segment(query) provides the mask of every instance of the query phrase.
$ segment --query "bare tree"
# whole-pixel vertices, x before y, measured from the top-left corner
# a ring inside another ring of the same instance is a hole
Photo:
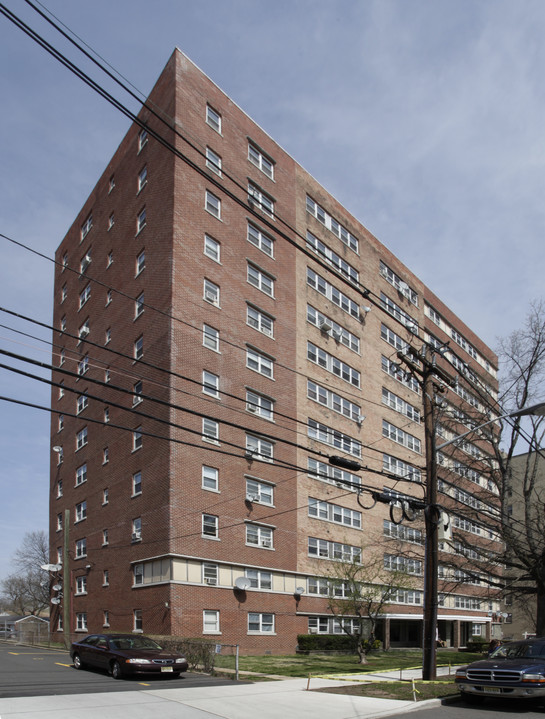
[[[344,632],[354,640],[354,646],[361,664],[367,663],[367,655],[375,646],[377,624],[383,613],[386,605],[399,603],[400,594],[412,591],[416,579],[405,570],[394,568],[389,571],[384,568],[384,559],[373,557],[364,561],[365,551],[363,547],[360,557],[349,561],[328,562],[327,574],[316,580],[327,583],[328,609],[336,619]],[[415,560],[403,558],[403,565],[408,569]]]
[[[49,573],[41,569],[41,565],[49,563],[49,547],[46,533],[42,531],[33,531],[25,535],[21,545],[14,554],[13,561],[17,571],[0,582],[0,590],[2,597],[2,602],[13,611],[22,614],[39,614],[49,607]]]

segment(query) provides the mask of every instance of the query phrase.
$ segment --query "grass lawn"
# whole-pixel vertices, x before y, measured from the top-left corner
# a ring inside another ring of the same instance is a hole
[[[343,686],[324,689],[317,689],[314,691],[357,696],[361,696],[412,701],[414,698],[412,682],[375,682],[368,684]],[[415,681],[414,686],[416,690],[416,702],[434,698],[440,698],[459,694],[458,690],[452,679],[445,679],[430,683]]]
[[[261,656],[240,656],[239,661],[239,670],[274,675],[293,677],[302,677],[315,676],[323,674],[346,674],[370,671],[381,671],[405,668],[422,667],[422,653],[418,650],[405,650],[401,649],[375,653],[368,655],[368,664],[364,665],[359,664],[356,655],[305,655]],[[465,664],[480,659],[482,655],[452,650],[437,650],[437,665],[456,665]],[[216,669],[227,668],[234,669],[234,656],[217,655],[216,660]]]

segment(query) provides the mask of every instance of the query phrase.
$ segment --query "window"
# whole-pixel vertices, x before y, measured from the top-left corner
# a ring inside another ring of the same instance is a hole
[[[77,540],[75,544],[75,558],[81,558],[87,556],[86,542],[86,538],[82,538]]]
[[[412,405],[387,389],[383,387],[382,390],[382,403],[397,412],[420,424],[421,417],[420,411]]]
[[[146,129],[142,128],[139,133],[138,138],[138,152],[140,152],[147,143],[149,138],[149,137],[148,133]]]
[[[137,216],[137,234],[141,232],[144,228],[146,225],[146,208],[144,207],[139,213]]]
[[[403,524],[396,524],[387,520],[383,520],[383,532],[384,536],[395,539],[421,545],[423,542],[423,538],[422,531]]]
[[[251,348],[247,348],[246,359],[246,366],[250,369],[259,373],[269,378],[273,379],[274,375],[274,360],[259,352]]]
[[[92,260],[91,255],[91,250],[87,250],[89,251],[81,258],[80,263],[80,273],[83,274],[87,269],[91,263]]]
[[[115,223],[115,220],[114,213],[112,213],[109,215],[108,222],[108,231],[110,231],[113,227]]]
[[[78,486],[82,484],[87,481],[87,467],[86,463],[78,467],[76,470],[75,485]]]
[[[203,565],[203,582],[206,584],[216,586],[218,583],[218,566],[215,564],[204,562]]]
[[[109,612],[108,610],[104,610],[103,613],[103,627],[107,628],[108,627],[110,626],[109,617]]]
[[[64,253],[62,259],[62,272],[64,272],[66,268],[67,266],[68,268],[68,257],[67,253]]]
[[[219,424],[217,421],[207,418],[203,418],[202,427],[202,439],[206,441],[212,442],[218,444],[219,442]]]
[[[136,261],[136,274],[137,276],[144,270],[145,266],[145,251],[143,251],[137,256]]]
[[[108,488],[104,488],[102,494],[102,503],[103,505],[107,505],[109,501],[109,492]]]
[[[62,414],[58,416],[58,430],[59,432],[63,430],[64,426],[64,414],[63,416]]]
[[[59,384],[58,391],[58,399],[60,399],[64,396],[65,392],[64,387],[64,380],[61,380]]]
[[[108,193],[111,193],[115,187],[115,177],[116,176],[112,175],[109,180],[108,191]]]
[[[87,632],[87,612],[77,612],[76,615],[76,631],[83,631]]]
[[[104,416],[104,423],[109,423],[110,419],[109,414],[109,408],[105,408],[103,418]]]
[[[136,298],[135,303],[135,319],[139,317],[144,311],[144,293],[142,293]]]
[[[274,201],[270,196],[265,193],[258,187],[252,183],[248,183],[248,200],[250,205],[259,207],[259,209],[270,217],[274,217]]]
[[[136,632],[143,632],[143,626],[142,609],[134,609],[133,612],[133,630]]]
[[[395,571],[415,575],[422,575],[422,561],[402,556],[384,554],[384,568],[388,571]]]
[[[262,333],[270,337],[273,337],[274,323],[274,319],[265,313],[250,305],[247,305],[247,324]]]
[[[66,300],[68,292],[67,291],[67,286],[65,285],[64,284],[61,290],[61,303],[62,303]]]
[[[382,307],[391,315],[404,325],[408,330],[414,334],[418,335],[418,330],[419,328],[418,321],[404,311],[401,307],[382,292],[381,291],[380,299]]]
[[[85,221],[81,226],[80,241],[83,241],[91,229],[92,227],[92,214],[89,214]]]
[[[399,363],[382,355],[381,358],[381,366],[383,371],[409,389],[418,394],[420,393],[420,388],[417,379],[411,374],[405,371],[400,367]]]
[[[311,361],[327,370],[329,372],[337,376],[346,382],[356,387],[360,388],[360,372],[355,369],[346,363],[310,342],[307,342],[307,358]]]
[[[269,275],[260,270],[255,266],[249,263],[248,262],[247,271],[247,282],[271,297],[274,297],[274,279]]]
[[[360,406],[348,400],[318,384],[310,380],[307,380],[307,394],[308,398],[360,424],[362,420],[361,410]]]
[[[61,531],[63,527],[63,513],[58,513],[56,519],[56,531]]]
[[[338,431],[324,424],[308,418],[308,434],[309,438],[319,441],[353,455],[359,459],[362,455],[362,444],[357,440],[344,433]]]
[[[141,427],[140,427],[133,431],[133,452],[142,448],[142,443],[143,443]]]
[[[208,235],[205,234],[204,239],[204,254],[215,261],[219,263],[220,261],[220,243]]]
[[[357,319],[361,318],[359,305],[308,267],[307,270],[307,284],[339,307],[344,311]]]
[[[216,330],[208,325],[203,325],[202,330],[202,342],[205,347],[208,347],[209,350],[214,350],[214,352],[220,352],[220,335],[219,330]]]
[[[109,570],[103,570],[103,580],[102,585],[105,586],[109,586]]]
[[[139,192],[144,188],[147,183],[147,166],[144,166],[140,172],[138,176],[138,192]]]
[[[206,166],[216,174],[221,177],[222,173],[221,171],[222,165],[222,161],[220,156],[216,153],[208,146],[206,149]]]
[[[268,177],[274,180],[274,163],[255,146],[249,142],[248,149],[248,159]]]
[[[214,515],[206,514],[202,514],[202,536],[210,538],[218,538],[219,531],[218,528],[218,517]]]
[[[210,467],[203,464],[202,471],[202,488],[205,489],[215,491],[219,491],[218,482],[219,473],[217,468]]]
[[[414,436],[398,428],[385,420],[383,420],[382,427],[382,435],[405,447],[418,453],[421,453],[421,440]]]
[[[105,330],[105,345],[109,344],[111,340],[111,328],[109,328]]]
[[[273,462],[274,443],[266,439],[248,434],[246,436],[246,457],[249,459],[255,459],[260,461]]]
[[[307,305],[307,321],[334,338],[336,342],[340,342],[356,353],[360,353],[360,339],[345,328],[337,323],[332,318],[325,315],[311,305]]]
[[[134,346],[134,356],[135,360],[140,360],[143,356],[143,336],[141,336],[135,341]]]
[[[144,582],[144,569],[143,564],[137,564],[133,566],[133,585],[142,585]]]
[[[85,289],[80,293],[79,300],[79,308],[81,309],[86,302],[90,299],[91,293],[91,286],[90,284],[85,287]]]
[[[260,633],[269,634],[274,633],[275,629],[274,621],[275,619],[274,614],[268,613],[254,613],[250,612],[248,615],[248,633]]]
[[[133,542],[137,541],[141,541],[142,537],[142,521],[140,517],[139,517],[132,520],[132,531],[131,538]]]
[[[272,575],[270,572],[251,569],[245,569],[245,576],[250,580],[252,588],[263,589],[269,590],[272,589]]]
[[[341,468],[333,466],[318,460],[312,457],[308,457],[308,475],[321,481],[337,485],[352,491],[357,491],[361,481],[361,477]]]
[[[105,369],[104,376],[104,381],[105,383],[109,383],[111,378],[111,373],[109,369]]]
[[[380,273],[384,278],[413,304],[418,307],[418,294],[390,268],[381,260],[380,263]]]
[[[247,477],[246,480],[246,499],[252,503],[256,502],[262,504],[273,506],[274,492],[274,486],[268,483],[263,482],[253,478]]]
[[[59,355],[59,366],[63,366],[65,362],[65,350],[64,348],[60,350]]]
[[[311,198],[307,195],[306,202],[306,211],[313,216],[345,244],[349,248],[356,253],[358,253],[358,239],[353,235],[342,225]]]
[[[254,524],[246,524],[246,544],[259,547],[260,548],[266,548],[273,549],[273,528]]]
[[[84,339],[89,335],[90,331],[90,325],[88,317],[83,324],[79,327],[78,332],[78,337],[80,341]]]
[[[60,321],[60,330],[61,332],[65,332],[66,330],[66,317],[63,316]]]
[[[63,454],[63,449],[64,448],[60,447],[60,451],[56,452],[58,453],[58,459],[57,463],[58,465],[62,464],[63,460],[64,452]]]
[[[220,615],[219,611],[211,610],[203,610],[203,633],[208,634],[212,633],[216,634],[220,633],[220,626],[219,621]]]
[[[61,480],[60,479],[57,483],[57,488],[56,497],[59,498],[63,496],[63,481]]]
[[[136,496],[142,493],[142,477],[141,472],[136,472],[132,477],[132,496]]]
[[[86,511],[87,509],[86,500],[77,504],[75,508],[75,522],[79,522],[86,519],[87,515]]]
[[[333,541],[319,539],[312,537],[308,537],[308,552],[309,556],[324,559],[354,563],[359,563],[361,560],[361,547],[341,543]]]
[[[246,410],[269,420],[273,420],[273,410],[274,404],[272,400],[251,390],[246,390]]]
[[[113,264],[114,258],[113,253],[111,250],[108,254],[107,259],[107,268],[108,268]]]
[[[221,219],[221,200],[209,191],[207,190],[205,193],[205,209],[211,214],[218,219]]]
[[[221,134],[221,123],[222,119],[220,114],[209,105],[206,105],[206,120],[207,124],[213,128],[217,132]]]
[[[108,306],[112,301],[113,295],[112,290],[107,290],[106,297],[106,306]]]
[[[101,463],[105,464],[109,462],[109,448],[107,447],[106,446],[103,450],[103,462]]]
[[[109,538],[108,531],[107,529],[104,529],[102,533],[102,544],[103,546],[107,546],[109,542]]]
[[[137,381],[133,386],[133,406],[135,406],[143,401],[142,395],[143,387],[142,381]]]
[[[208,302],[217,306],[219,306],[220,302],[220,289],[217,285],[206,279],[205,278],[203,285],[203,298]]]
[[[307,230],[307,247],[311,249],[323,260],[334,268],[355,285],[359,285],[359,274],[357,270],[328,246]]]
[[[76,451],[84,447],[88,442],[88,436],[87,427],[85,427],[77,433],[76,438]]]
[[[422,481],[420,469],[409,464],[397,458],[383,453],[383,471],[391,473],[395,475],[411,481],[418,482]]]
[[[247,240],[269,256],[273,258],[274,250],[274,240],[268,235],[264,233],[257,227],[251,223],[248,223],[247,230]]]
[[[219,397],[219,376],[205,370],[204,370],[202,375],[203,379],[203,393],[207,394],[214,397]]]
[[[82,376],[83,375],[88,371],[89,367],[89,360],[87,355],[86,355],[79,361],[77,367],[77,371],[78,375]]]
[[[353,510],[331,503],[308,497],[308,515],[318,519],[344,525],[350,527],[357,529],[361,529],[362,525],[362,516],[361,512]]]

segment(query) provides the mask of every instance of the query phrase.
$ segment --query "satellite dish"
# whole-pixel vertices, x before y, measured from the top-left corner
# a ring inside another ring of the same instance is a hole
[[[54,591],[61,591],[62,589],[62,585],[58,584],[54,584],[52,588]]]
[[[60,603],[61,599],[57,597],[53,597],[51,600],[51,603],[55,605],[61,604]]]
[[[296,588],[295,593],[299,595],[304,594],[305,590],[304,587],[299,586],[299,587]]]
[[[246,577],[238,577],[235,581],[235,587],[240,590],[245,590],[251,587],[251,580]]]
[[[62,568],[62,564],[43,564],[45,565],[41,565],[41,569],[46,570],[44,571],[55,572],[60,571]]]

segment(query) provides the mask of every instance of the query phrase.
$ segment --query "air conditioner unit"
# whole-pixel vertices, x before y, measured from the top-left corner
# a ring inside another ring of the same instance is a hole
[[[132,535],[132,541],[137,541],[141,540],[141,532],[133,532]]]
[[[342,335],[341,334],[341,333],[334,331],[333,332],[332,330],[331,335],[336,342],[340,341]]]
[[[204,580],[205,583],[209,585],[217,585],[217,579],[215,578],[209,577],[205,577]]]
[[[263,547],[270,548],[271,546],[271,540],[265,539],[261,541],[261,546]]]
[[[250,412],[255,413],[257,412],[257,408],[256,405],[250,404],[247,405],[247,410]]]
[[[417,335],[418,333],[418,326],[414,324],[407,324],[407,328],[410,333]]]
[[[205,298],[206,300],[215,304],[217,303],[217,297],[215,293],[209,291],[205,291]]]
[[[332,324],[327,320],[322,320],[319,325],[319,329],[324,332],[329,332],[332,328]]]
[[[81,264],[81,271],[85,271],[91,262],[92,261],[91,256],[88,254],[82,259]]]
[[[407,294],[410,290],[409,286],[406,282],[402,281],[400,281],[398,286],[398,290],[403,294]]]
[[[246,500],[253,503],[254,502],[258,499],[258,496],[257,496],[253,494],[247,494],[246,496]]]
[[[79,332],[79,337],[82,338],[83,338],[89,335],[90,331],[89,327],[85,326],[81,328]]]

